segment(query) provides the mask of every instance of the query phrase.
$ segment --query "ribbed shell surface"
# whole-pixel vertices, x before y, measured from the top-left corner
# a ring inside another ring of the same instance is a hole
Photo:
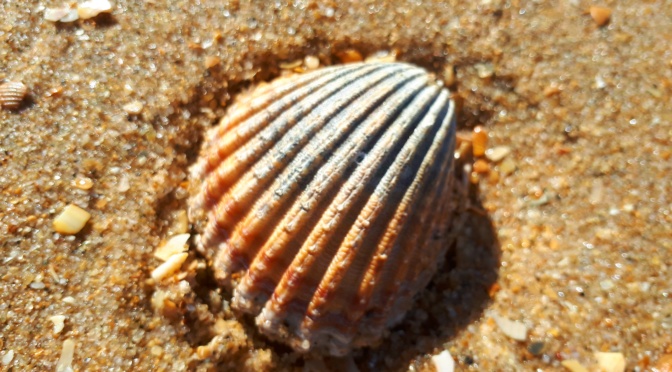
[[[351,349],[376,343],[388,328],[400,320],[412,304],[413,296],[427,284],[450,243],[455,125],[454,105],[447,91],[436,84],[426,70],[403,63],[360,63],[326,68],[309,73],[279,79],[258,88],[236,102],[219,124],[207,134],[201,156],[191,170],[192,196],[190,200],[190,217],[200,231],[197,247],[208,259],[219,281],[233,287],[232,307],[255,315],[261,332],[298,350],[343,355]]]

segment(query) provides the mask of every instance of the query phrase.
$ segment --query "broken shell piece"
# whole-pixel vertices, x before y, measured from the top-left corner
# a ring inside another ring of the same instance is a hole
[[[427,285],[454,238],[454,216],[459,210],[454,191],[455,107],[448,91],[424,69],[402,63],[353,63],[285,77],[253,90],[233,105],[221,123],[206,135],[201,156],[191,170],[190,218],[200,234],[195,246],[206,256],[220,285],[233,287],[232,307],[254,315],[261,332],[302,352],[314,351],[343,357],[353,348],[377,343],[389,327],[400,322],[413,303],[414,296]]]
[[[166,261],[172,256],[179,253],[185,252],[189,249],[186,244],[191,234],[180,234],[172,237],[164,244],[160,246],[155,250],[154,255],[157,258],[161,259],[162,261]]]
[[[46,8],[44,12],[44,19],[48,21],[55,22],[72,22],[78,19],[79,17],[76,10],[66,6],[61,8]]]
[[[54,324],[54,328],[53,332],[57,334],[61,332],[63,330],[64,326],[64,322],[66,318],[66,316],[62,315],[57,315],[47,318]]]
[[[82,3],[77,6],[77,13],[80,19],[88,19],[93,18],[97,16],[102,13],[106,13],[112,11],[112,5],[110,1],[106,0],[90,0]]]
[[[616,352],[596,352],[595,355],[600,371],[605,372],[621,372],[625,371],[626,364],[625,359],[622,353]]]
[[[168,258],[167,260],[152,271],[151,276],[154,280],[158,282],[168,277],[177,271],[182,265],[188,256],[188,253],[178,253]]]
[[[448,350],[445,350],[440,353],[436,355],[432,356],[431,360],[435,367],[437,372],[453,372],[455,369],[455,362],[452,357]]]
[[[493,314],[493,318],[500,329],[505,335],[513,339],[518,341],[522,341],[526,340],[528,330],[524,323],[516,321],[513,321],[503,316],[497,314]]]
[[[90,218],[90,214],[85,210],[72,203],[64,208],[64,210],[54,219],[53,226],[54,230],[59,233],[68,235],[75,234],[81,231]]]
[[[56,366],[56,372],[66,372],[73,371],[72,366],[73,356],[74,358],[75,342],[70,339],[66,339],[63,343],[61,354]]]

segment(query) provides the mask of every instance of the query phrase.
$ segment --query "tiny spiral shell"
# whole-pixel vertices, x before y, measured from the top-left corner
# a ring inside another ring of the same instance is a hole
[[[232,307],[255,315],[259,331],[302,352],[313,351],[342,356],[354,348],[375,344],[389,327],[399,322],[413,303],[413,297],[426,286],[450,244],[455,199],[453,194],[455,133],[456,127],[454,105],[447,90],[441,87],[426,70],[403,63],[357,63],[317,70],[306,74],[282,78],[258,88],[232,106],[219,125],[208,132],[201,157],[191,169],[192,196],[190,200],[190,217],[200,231],[197,246],[209,261],[218,281],[233,288]]]
[[[14,81],[10,81],[0,85],[0,106],[6,109],[13,110],[18,109],[28,92],[28,89],[23,83]]]

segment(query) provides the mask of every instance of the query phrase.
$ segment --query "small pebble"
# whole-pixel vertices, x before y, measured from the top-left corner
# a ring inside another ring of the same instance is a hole
[[[28,89],[22,82],[10,81],[0,85],[0,106],[5,109],[11,110],[15,110],[19,108],[24,99],[28,93]]]
[[[44,289],[46,286],[43,282],[39,281],[34,281],[36,282],[31,282],[29,286],[31,289],[35,289],[39,290],[40,289]]]
[[[597,359],[597,363],[600,368],[601,372],[621,372],[625,371],[625,365],[626,367],[625,359],[622,353],[614,352],[595,352],[595,358]]]
[[[494,74],[494,67],[491,63],[487,62],[489,63],[479,63],[475,65],[479,78],[483,79],[487,79],[492,77]]]
[[[588,372],[588,371],[579,361],[572,359],[562,360],[561,365],[572,372]]]
[[[72,186],[82,190],[88,190],[92,188],[93,186],[93,180],[87,177],[83,177],[85,178],[79,178],[72,181]]]
[[[445,350],[440,353],[436,355],[432,356],[431,360],[434,365],[437,372],[453,372],[455,369],[455,363],[451,355],[448,350]]]
[[[340,59],[341,63],[346,63],[361,62],[363,59],[362,55],[357,50],[353,49],[349,49],[344,51],[337,54],[338,58]]]
[[[485,150],[485,155],[488,160],[494,163],[497,163],[501,161],[511,153],[511,148],[507,146],[499,146]]]
[[[473,167],[474,172],[475,172],[479,174],[487,174],[490,170],[489,165],[486,161],[482,159],[479,159],[474,162]]]
[[[455,70],[454,66],[452,65],[448,65],[444,67],[443,73],[443,77],[444,83],[447,87],[451,87],[452,86],[456,83]]]
[[[309,55],[304,58],[304,64],[308,70],[313,70],[318,68],[320,64],[320,59],[315,56]]]
[[[528,347],[528,352],[535,356],[539,356],[543,351],[545,345],[544,342],[537,341],[539,342],[532,342]]]
[[[163,261],[167,261],[173,255],[187,251],[188,248],[186,244],[191,234],[180,234],[172,237],[162,245],[157,248],[154,253],[155,257]]]
[[[108,0],[90,0],[82,3],[77,6],[77,13],[80,19],[88,19],[93,18],[97,16],[102,13],[109,13],[112,9],[112,3]]]
[[[595,6],[591,6],[589,10],[591,16],[598,26],[603,26],[607,24],[610,20],[611,12],[610,8]]]
[[[483,127],[479,125],[474,128],[472,135],[472,149],[474,157],[480,157],[484,155],[487,147],[488,137],[488,133]]]
[[[144,107],[144,104],[140,101],[136,100],[126,104],[122,107],[125,112],[130,115],[139,115],[142,111]]]
[[[152,271],[151,276],[154,280],[159,281],[169,276],[178,270],[187,258],[189,253],[178,253],[170,257],[162,264],[156,268]]]
[[[64,322],[66,318],[66,316],[62,315],[56,315],[48,318],[54,325],[54,330],[52,331],[56,334],[60,333],[64,328]]]
[[[62,299],[63,303],[64,302],[71,305],[75,304],[76,302],[75,298],[71,296],[67,296]]]
[[[221,59],[219,57],[215,56],[207,56],[204,61],[204,65],[206,69],[210,69],[220,64],[221,63]]]
[[[516,169],[516,165],[515,161],[510,158],[506,158],[499,166],[499,170],[502,175],[507,176],[513,173]]]
[[[53,222],[53,227],[56,232],[68,235],[75,234],[82,230],[90,218],[90,214],[85,210],[73,204],[70,204],[57,216]]]

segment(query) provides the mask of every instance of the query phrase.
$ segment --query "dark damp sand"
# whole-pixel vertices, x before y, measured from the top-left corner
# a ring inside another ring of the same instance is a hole
[[[0,79],[24,81],[32,93],[18,112],[0,110],[0,370],[54,370],[65,339],[75,340],[74,370],[273,370],[357,366],[362,370],[432,369],[428,357],[447,348],[462,370],[563,370],[560,361],[573,358],[594,369],[596,351],[623,352],[629,370],[647,370],[672,349],[672,154],[672,8],[664,1],[606,2],[613,12],[609,25],[598,27],[587,12],[590,2],[460,1],[322,2],[296,1],[291,5],[258,1],[255,6],[242,1],[115,1],[113,14],[63,25],[43,20],[42,8],[61,6],[60,0],[0,2]],[[377,348],[362,350],[343,360],[302,357],[256,334],[251,319],[235,317],[227,308],[230,292],[214,290],[201,261],[193,261],[180,282],[156,287],[146,279],[160,262],[151,255],[162,239],[175,229],[175,218],[184,207],[186,169],[196,156],[203,130],[217,121],[234,95],[256,82],[278,76],[278,65],[314,54],[324,64],[338,63],[337,54],[352,47],[366,56],[381,50],[398,50],[398,60],[414,62],[442,75],[448,65],[455,68],[462,127],[484,124],[490,133],[490,146],[510,146],[509,163],[516,171],[506,176],[497,165],[499,180],[485,178],[457,248],[406,320]],[[51,221],[70,202],[85,208],[93,215],[84,230],[73,237],[57,236]],[[525,342],[507,338],[492,318],[499,315],[523,323],[529,331]],[[145,104],[141,114],[131,118],[121,107],[138,99]],[[94,186],[87,192],[72,186],[73,179],[91,177]],[[65,328],[55,335],[49,316],[66,315]],[[196,349],[217,335],[210,348]],[[151,296],[163,311],[153,311]]]

